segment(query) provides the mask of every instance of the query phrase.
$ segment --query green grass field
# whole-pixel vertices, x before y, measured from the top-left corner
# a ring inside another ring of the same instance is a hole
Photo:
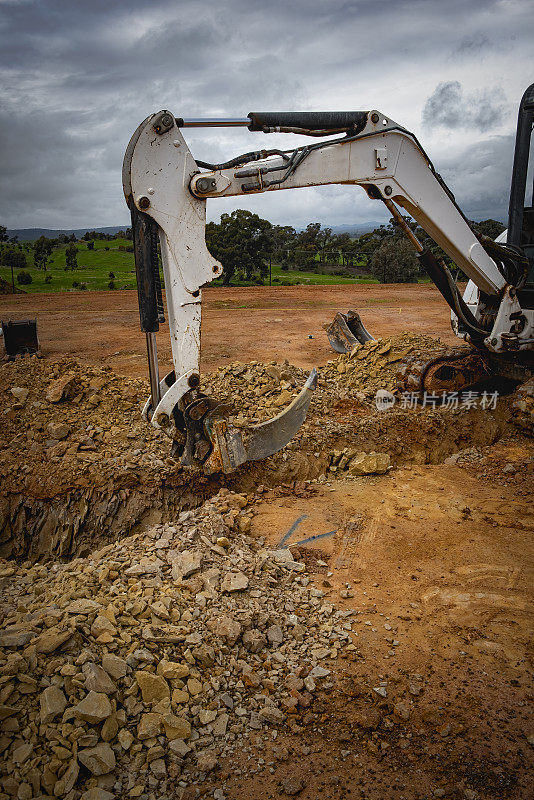
[[[115,287],[132,289],[136,287],[133,253],[119,250],[119,245],[128,246],[132,243],[122,239],[108,241],[94,241],[94,250],[88,250],[86,243],[77,244],[78,250],[78,269],[65,271],[65,247],[53,249],[47,271],[38,270],[30,266],[25,270],[32,275],[32,284],[22,285],[16,281],[19,270],[15,270],[15,282],[17,287],[28,293],[36,293],[66,291],[74,289],[73,282],[86,284],[88,290],[106,290],[110,281],[109,273],[113,272],[115,276],[114,281]],[[11,283],[11,269],[3,266],[0,269],[0,277]],[[26,253],[28,264],[32,264],[31,253]],[[51,276],[51,283],[45,283],[46,276]]]
[[[78,290],[81,284],[85,284],[87,290],[107,290],[110,279],[109,273],[113,271],[115,288],[135,289],[136,285],[133,253],[119,250],[119,246],[131,246],[131,242],[123,239],[115,239],[111,241],[94,240],[94,250],[88,250],[86,242],[78,243],[78,269],[71,271],[65,271],[65,247],[54,249],[50,258],[50,263],[46,271],[34,269],[31,253],[26,253],[29,266],[25,269],[32,275],[32,284],[21,285],[16,280],[19,270],[15,269],[15,281],[16,287],[28,293],[39,293]],[[326,274],[317,274],[313,272],[282,271],[279,265],[272,265],[272,277],[273,285],[325,285],[367,283],[377,283],[376,279],[367,276],[359,278],[348,278]],[[0,266],[0,277],[11,284],[11,271],[9,267]],[[242,281],[232,281],[232,285],[242,286],[256,285]],[[209,284],[214,286],[221,285],[221,281],[217,280]],[[51,283],[45,283],[46,276],[51,276]],[[269,284],[268,276],[264,283]],[[73,287],[75,281],[79,286]]]

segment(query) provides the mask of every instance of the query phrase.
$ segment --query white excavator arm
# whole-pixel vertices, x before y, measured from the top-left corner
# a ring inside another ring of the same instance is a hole
[[[222,266],[210,255],[205,242],[206,199],[328,184],[360,184],[371,198],[382,200],[412,242],[422,263],[453,310],[459,332],[478,345],[498,353],[506,349],[532,348],[534,341],[534,317],[521,309],[517,297],[517,285],[525,276],[525,258],[505,247],[482,245],[414,136],[378,111],[360,112],[249,114],[248,118],[228,120],[189,120],[175,117],[166,110],[145,119],[131,139],[125,157],[123,171],[124,192],[131,211],[142,329],[147,333],[151,395],[144,412],[148,420],[175,440],[183,464],[203,465],[205,471],[230,470],[247,460],[264,458],[287,444],[303,421],[317,377],[314,370],[298,398],[276,419],[244,431],[233,427],[227,420],[229,409],[202,395],[199,388],[201,286],[222,274]],[[182,127],[241,126],[266,132],[290,132],[320,137],[340,133],[345,135],[288,151],[272,150],[247,153],[218,166],[194,160],[181,132]],[[445,266],[421,246],[397,208],[405,209],[476,285],[484,302],[465,304]],[[154,334],[164,315],[156,248],[158,235],[162,259],[174,372],[159,381]],[[492,327],[487,326],[489,308]]]

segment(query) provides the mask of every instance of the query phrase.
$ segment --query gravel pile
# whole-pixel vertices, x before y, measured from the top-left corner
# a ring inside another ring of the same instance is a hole
[[[287,360],[282,363],[275,362],[263,363],[255,361],[247,363],[235,362],[219,369],[210,375],[203,377],[202,386],[206,393],[222,399],[228,398],[237,411],[233,418],[237,424],[260,422],[276,415],[296,397],[305,383],[308,373],[301,369],[292,365]]]
[[[290,550],[270,551],[248,534],[253,512],[247,497],[223,490],[197,510],[182,513],[174,524],[160,525],[66,564],[40,565],[0,563],[2,599],[0,640],[1,798],[57,797],[72,800],[109,800],[126,796],[146,800],[175,796],[218,767],[221,759],[239,751],[251,731],[268,731],[275,739],[278,728],[295,727],[309,712],[318,688],[329,685],[330,665],[342,651],[352,650],[350,612],[336,611],[309,579],[304,562],[294,560]]]
[[[2,364],[0,371],[0,390],[2,394],[3,410],[0,444],[3,450],[0,477],[5,491],[33,487],[34,466],[44,461],[48,466],[47,471],[39,475],[39,489],[42,494],[59,492],[83,474],[86,486],[103,487],[123,472],[139,470],[146,474],[155,474],[165,467],[169,452],[168,440],[144,422],[139,413],[148,393],[145,381],[122,378],[107,367],[93,368],[83,366],[73,359],[63,359],[50,363],[34,356]]]
[[[0,371],[0,391],[3,396],[3,420],[0,444],[3,456],[0,471],[4,491],[26,491],[47,496],[80,484],[81,473],[86,486],[101,489],[109,485],[115,489],[118,478],[127,474],[129,480],[151,480],[174,473],[181,468],[169,456],[169,439],[145,423],[140,413],[148,393],[147,382],[119,377],[109,368],[86,368],[71,358],[49,362],[33,357],[2,364]],[[362,403],[378,389],[394,389],[396,372],[400,361],[416,349],[441,347],[440,343],[427,337],[405,334],[365,344],[349,356],[340,356],[320,370],[319,383],[310,407],[309,417],[320,422],[326,436],[330,431],[332,401],[357,396]],[[307,379],[307,372],[286,362],[273,362],[267,364],[259,362],[234,363],[202,378],[203,391],[222,400],[228,399],[235,410],[233,418],[237,424],[256,423],[276,415],[296,397]],[[47,464],[44,474],[34,465]]]
[[[0,437],[0,448],[3,452],[0,475],[4,491],[25,491],[49,496],[80,482],[81,472],[86,486],[101,489],[109,484],[114,488],[120,476],[147,481],[181,472],[179,464],[170,457],[170,439],[142,420],[141,411],[149,392],[147,381],[123,378],[108,368],[85,367],[71,358],[50,362],[33,357],[5,363],[0,367],[0,392],[3,396],[3,421]],[[228,399],[235,410],[233,418],[236,423],[258,422],[276,415],[298,394],[307,377],[307,372],[286,363],[236,363],[202,378],[202,391],[223,400]],[[47,469],[36,482],[36,466],[45,462]]]
[[[343,355],[327,363],[321,372],[327,389],[331,390],[339,387],[359,390],[368,396],[374,395],[379,388],[394,392],[397,387],[397,376],[401,363],[414,352],[423,351],[431,357],[446,349],[440,340],[428,336],[404,333],[399,335],[373,340],[354,348],[351,354]]]
[[[318,411],[326,411],[334,398],[354,396],[356,389],[361,392],[361,401],[375,394],[378,389],[396,390],[398,368],[407,357],[418,351],[428,352],[430,357],[446,349],[439,339],[421,335],[404,333],[398,335],[371,341],[355,348],[351,354],[338,356],[319,370],[319,381],[312,408]],[[209,394],[231,398],[240,412],[236,417],[238,422],[248,421],[257,422],[276,414],[297,395],[307,378],[307,372],[286,362],[280,363],[273,361],[268,364],[253,361],[247,364],[235,362],[202,379]]]
[[[532,378],[520,386],[512,403],[512,413],[515,424],[531,436],[534,435],[534,378]]]

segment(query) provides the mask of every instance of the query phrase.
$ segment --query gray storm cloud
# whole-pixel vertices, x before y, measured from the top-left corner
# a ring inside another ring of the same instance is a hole
[[[499,127],[503,121],[505,114],[504,106],[506,102],[502,89],[485,89],[479,92],[465,93],[459,81],[441,82],[425,103],[422,116],[423,122],[428,128],[442,126],[450,129],[465,128],[486,132]]]
[[[456,198],[470,217],[483,208],[488,216],[504,218],[506,210],[502,171],[511,158],[517,101],[534,73],[531,47],[533,22],[529,0],[473,0],[467,5],[464,0],[386,0],[379,4],[365,0],[271,0],[204,0],[132,0],[128,3],[73,0],[0,0],[0,223],[12,227],[73,227],[124,224],[128,217],[121,190],[121,164],[127,141],[143,117],[164,107],[184,116],[239,116],[254,110],[322,110],[379,108],[417,134],[428,149],[438,169],[445,163]],[[370,201],[362,191],[348,187],[326,187],[208,203],[209,218],[235,207],[248,207],[275,222],[303,226],[312,220],[331,225],[383,220],[380,203]],[[199,158],[215,162],[267,144],[265,134],[219,131],[187,134],[191,150]],[[476,170],[453,167],[469,150],[471,160],[495,147],[496,137],[503,143],[495,152],[501,164],[486,163]],[[288,148],[296,141],[282,135],[269,145]]]
[[[453,157],[444,158],[440,165],[441,174],[448,185],[455,188],[456,194],[461,186],[462,204],[468,210],[470,218],[478,220],[497,216],[493,213],[496,207],[507,211],[510,186],[515,136],[511,135],[490,137],[482,143],[472,144]]]

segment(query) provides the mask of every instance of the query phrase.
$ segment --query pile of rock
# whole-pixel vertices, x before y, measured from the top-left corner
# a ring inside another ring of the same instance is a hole
[[[206,393],[221,399],[227,398],[236,409],[234,420],[237,424],[248,422],[257,423],[276,415],[287,406],[298,393],[306,381],[307,373],[286,360],[282,363],[272,361],[268,363],[253,361],[248,363],[234,362],[203,378],[202,386]]]
[[[78,482],[80,472],[84,472],[85,484],[99,489],[115,479],[118,474],[139,470],[139,474],[154,474],[166,466],[169,453],[168,441],[142,419],[140,412],[147,395],[145,381],[122,378],[107,367],[99,368],[84,367],[72,358],[51,362],[32,357],[2,364],[0,371],[0,391],[3,397],[3,412],[0,445],[3,451],[0,473],[4,492],[25,489],[28,494],[34,494],[37,485],[41,495],[50,492],[54,494]],[[38,466],[44,462],[47,468],[41,471]]]
[[[520,428],[530,435],[534,435],[534,378],[531,378],[519,387],[513,400],[511,407],[514,422]]]
[[[369,341],[363,345],[357,345],[349,355],[342,355],[326,364],[322,371],[325,384],[329,390],[337,386],[358,390],[369,396],[374,395],[378,389],[383,389],[394,392],[397,387],[397,375],[399,367],[406,358],[415,352],[420,350],[431,357],[444,349],[444,345],[437,339],[427,336],[408,333],[403,333],[398,335]]]
[[[109,800],[125,796],[150,800],[167,795],[179,798],[183,788],[216,769],[221,759],[236,752],[249,732],[297,724],[309,712],[317,687],[329,680],[328,664],[344,649],[356,649],[351,640],[351,612],[338,612],[311,583],[304,564],[294,560],[289,550],[271,551],[248,535],[253,511],[245,496],[223,490],[197,510],[182,513],[175,524],[158,526],[66,564],[18,566],[5,562],[0,567],[3,601],[0,637],[0,703],[2,767],[0,798],[27,800],[41,796],[89,800]]]
[[[116,375],[111,369],[86,367],[71,358],[50,362],[33,357],[3,364],[0,369],[0,391],[4,400],[0,445],[3,455],[0,471],[3,493],[24,491],[29,496],[54,496],[75,486],[117,492],[120,488],[172,478],[181,471],[179,464],[170,457],[170,440],[141,418],[141,411],[149,392],[146,382]],[[298,394],[307,377],[306,372],[285,362],[240,364],[236,362],[202,378],[202,390],[223,401],[227,398],[235,410],[233,418],[237,424],[254,423],[276,415]]]

